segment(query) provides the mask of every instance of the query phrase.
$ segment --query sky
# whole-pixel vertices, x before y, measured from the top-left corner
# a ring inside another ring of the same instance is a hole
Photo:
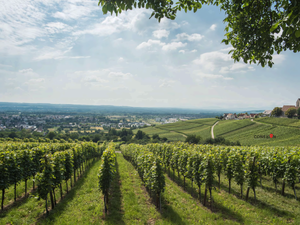
[[[128,106],[143,107],[169,107],[203,109],[272,109],[276,106],[293,105],[300,96],[300,82],[299,69],[300,54],[287,51],[274,56],[275,65],[271,68],[253,64],[235,63],[228,53],[231,47],[220,42],[224,37],[226,24],[222,23],[226,14],[215,6],[205,6],[196,12],[179,12],[175,20],[162,19],[160,23],[154,18],[149,19],[152,11],[144,9],[135,9],[124,12],[117,16],[109,14],[104,15],[97,0],[0,0],[0,102],[14,102]]]

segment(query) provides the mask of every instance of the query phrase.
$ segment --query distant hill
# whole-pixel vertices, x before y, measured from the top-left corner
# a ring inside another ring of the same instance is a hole
[[[207,118],[205,119],[200,119],[184,121],[179,122],[160,125],[153,127],[142,128],[141,130],[145,132],[150,135],[157,134],[161,137],[165,137],[169,139],[167,140],[174,141],[184,141],[187,135],[194,134],[199,135],[203,138],[205,139],[210,137],[211,127],[216,121],[219,121],[215,118]],[[138,130],[134,130],[135,133]]]
[[[83,105],[61,104],[35,103],[14,103],[0,102],[0,112],[20,112],[18,111],[24,112],[55,113],[101,113],[105,114],[118,113],[140,113],[163,114],[200,114],[200,117],[204,118],[210,117],[214,117],[222,114],[222,111],[214,110],[189,109],[175,108],[170,108],[138,107],[121,106],[103,105]]]
[[[106,114],[114,113],[140,113],[163,114],[199,114],[203,115],[202,118],[205,118],[219,116],[226,112],[237,113],[245,112],[252,113],[259,113],[265,110],[242,110],[220,109],[212,109],[210,110],[206,109],[178,108],[146,107],[115,106],[111,105],[89,105],[67,104],[61,104],[39,103],[20,103],[4,102],[0,102],[0,112],[33,112],[46,113],[50,112],[61,113],[108,113]]]
[[[282,146],[300,146],[300,120],[295,119],[266,117],[264,118],[258,118],[253,121],[249,119],[239,120],[221,120],[214,128],[214,133],[215,137],[221,136],[230,141],[239,141],[243,145]],[[150,135],[157,133],[161,137],[166,137],[172,141],[185,141],[185,135],[194,134],[199,135],[205,139],[210,137],[211,126],[215,123],[216,119],[211,118],[209,119],[201,119],[162,125],[155,127],[143,128],[142,130]],[[270,134],[274,134],[272,138],[270,138]]]

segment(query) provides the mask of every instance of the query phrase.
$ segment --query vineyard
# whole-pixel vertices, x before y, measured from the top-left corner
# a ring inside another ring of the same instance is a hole
[[[4,208],[5,190],[14,185],[14,201],[16,201],[16,195],[17,186],[21,181],[25,181],[25,198],[27,195],[27,181],[32,177],[33,189],[35,189],[35,183],[38,183],[37,189],[38,197],[45,200],[46,211],[48,212],[47,200],[48,194],[50,194],[51,204],[51,208],[53,209],[56,203],[55,194],[55,189],[59,187],[61,197],[63,196],[62,189],[62,182],[66,182],[67,191],[68,193],[68,180],[70,180],[71,186],[73,186],[71,177],[73,172],[73,182],[76,183],[76,173],[82,173],[91,162],[92,160],[101,156],[104,146],[99,147],[97,144],[89,143],[83,143],[79,144],[71,143],[66,143],[62,144],[58,143],[45,144],[35,143],[18,143],[10,142],[1,146],[0,153],[0,188],[2,192],[1,210],[5,209]]]
[[[296,184],[300,182],[300,148],[285,148],[281,147],[277,148],[259,147],[230,147],[203,145],[193,145],[181,143],[175,144],[150,144],[146,146],[133,145],[121,146],[125,156],[129,153],[139,159],[144,163],[143,158],[152,153],[157,156],[157,160],[162,160],[162,166],[169,171],[169,177],[171,168],[173,172],[178,172],[178,177],[183,176],[185,190],[185,179],[188,178],[198,186],[199,190],[199,198],[201,197],[200,190],[201,185],[205,185],[205,193],[203,205],[206,205],[207,195],[208,190],[210,194],[210,200],[212,201],[211,191],[213,187],[214,178],[218,177],[218,186],[220,189],[220,177],[222,172],[227,177],[229,184],[229,194],[231,191],[231,182],[234,181],[241,187],[240,197],[243,198],[243,186],[246,185],[247,191],[245,198],[248,200],[250,190],[253,190],[255,200],[256,194],[255,190],[257,186],[263,187],[262,180],[263,175],[271,177],[276,190],[278,189],[277,184],[282,180],[281,194],[284,195],[286,184],[293,190],[295,198],[297,201]],[[143,149],[141,157],[140,155],[140,149]]]
[[[298,197],[300,193],[300,149],[296,147],[233,147],[202,145],[191,145],[179,142],[172,144],[125,145],[87,142],[66,143],[5,142],[0,144],[0,186],[2,193],[0,224],[74,224],[78,223],[117,224],[254,224],[283,224],[287,223],[296,224],[300,223],[300,209]],[[23,200],[17,198],[21,195]]]

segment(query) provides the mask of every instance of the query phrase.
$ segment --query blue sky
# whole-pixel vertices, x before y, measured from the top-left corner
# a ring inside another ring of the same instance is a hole
[[[300,55],[289,51],[275,56],[273,68],[234,62],[228,54],[231,47],[221,43],[225,33],[223,20],[226,15],[216,6],[205,6],[196,12],[180,12],[175,20],[164,19],[159,23],[155,18],[149,19],[152,10],[136,9],[123,12],[118,16],[103,15],[97,1],[71,0],[12,0],[1,3],[0,14],[0,102],[13,102],[106,105],[149,107],[168,107],[214,109],[268,109],[285,104],[294,104],[300,96],[299,88],[300,78],[298,70]]]

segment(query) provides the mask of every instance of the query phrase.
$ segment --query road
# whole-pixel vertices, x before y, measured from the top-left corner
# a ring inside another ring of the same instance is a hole
[[[219,121],[217,121],[212,127],[211,131],[211,135],[212,139],[214,139],[214,135],[213,131],[214,127]]]

